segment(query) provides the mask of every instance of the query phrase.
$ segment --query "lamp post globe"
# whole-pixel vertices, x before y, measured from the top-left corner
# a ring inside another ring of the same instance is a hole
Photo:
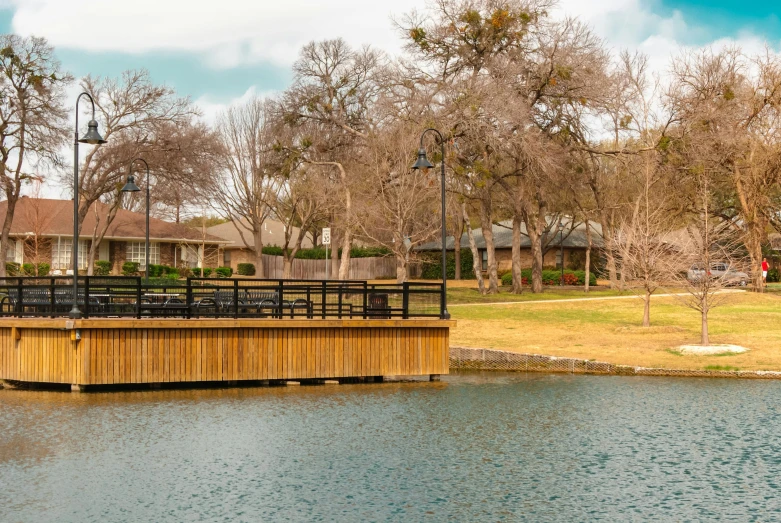
[[[145,265],[144,270],[146,284],[149,280],[150,260],[150,173],[148,163],[142,158],[134,158],[129,165],[128,177],[126,183],[121,190],[123,192],[138,192],[141,190],[136,184],[132,169],[133,163],[137,161],[143,162],[146,168],[146,189],[145,244]]]

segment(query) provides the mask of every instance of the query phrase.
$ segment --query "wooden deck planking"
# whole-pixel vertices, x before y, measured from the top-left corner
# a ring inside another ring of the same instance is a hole
[[[447,374],[448,368],[449,321],[346,320],[340,324],[332,320],[288,321],[206,321],[201,328],[198,321],[116,321],[80,320],[81,341],[71,341],[71,330],[64,330],[64,320],[55,328],[54,320],[17,319],[16,329],[0,319],[0,379],[24,381],[93,385],[139,383],[335,378],[369,376]],[[17,328],[21,339],[13,339]]]

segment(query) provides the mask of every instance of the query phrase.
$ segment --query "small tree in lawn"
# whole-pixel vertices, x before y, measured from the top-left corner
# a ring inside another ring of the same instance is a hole
[[[685,305],[699,312],[701,316],[701,345],[710,345],[708,322],[709,313],[714,308],[721,305],[730,298],[731,294],[723,291],[730,285],[736,283],[730,271],[748,271],[750,263],[742,241],[740,232],[733,227],[731,223],[715,218],[710,214],[712,198],[708,174],[699,174],[697,182],[697,199],[699,214],[686,229],[685,238],[680,242],[678,259],[691,270],[685,272],[676,270],[672,276],[687,291],[681,298]]]
[[[672,229],[668,213],[664,208],[647,204],[636,209],[634,216],[619,227],[614,256],[621,271],[627,282],[629,289],[639,294],[644,303],[643,327],[650,327],[650,308],[651,296],[665,283],[670,281],[670,275],[686,270],[676,249],[663,240],[670,235]]]

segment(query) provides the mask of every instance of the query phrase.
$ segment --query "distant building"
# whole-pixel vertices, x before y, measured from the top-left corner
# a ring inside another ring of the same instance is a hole
[[[554,223],[551,227],[545,239],[549,248],[543,259],[543,266],[559,266],[560,246],[563,245],[565,267],[572,265],[581,269],[585,268],[585,252],[587,248],[586,228],[584,223],[577,224],[573,230],[569,232],[569,222],[565,221],[565,228],[562,240]],[[492,226],[497,264],[497,271],[502,272],[512,270],[512,221],[508,220]],[[521,228],[521,262],[524,267],[530,267],[532,262],[531,253],[531,244],[524,224]],[[487,255],[486,244],[481,227],[472,231],[480,255],[482,271],[487,271]],[[592,247],[595,251],[603,247],[600,225],[590,221],[589,225],[592,237]],[[441,249],[441,242],[436,241],[419,246],[416,251],[437,251]],[[464,233],[461,239],[461,249],[469,249],[469,240],[468,233]],[[447,251],[454,250],[454,236],[448,236],[446,242]]]
[[[71,268],[71,259],[73,235],[73,201],[22,197],[17,204],[10,233],[11,243],[7,252],[7,262],[26,263],[49,263],[54,274],[63,274]],[[225,240],[197,229],[156,219],[150,217],[150,263],[168,265],[174,267],[217,267]],[[138,262],[140,270],[145,271],[145,214],[119,209],[98,247],[95,260],[110,261],[113,274],[121,274],[122,266],[126,261]],[[90,209],[83,223],[79,239],[79,270],[86,270],[91,238],[97,221],[105,222],[109,209],[107,205],[97,202]],[[0,202],[0,217],[5,215],[8,202]]]
[[[213,226],[207,229],[208,234],[224,239],[226,243],[222,246],[221,266],[231,266],[235,272],[239,263],[255,263],[255,246],[253,234],[246,220],[237,220]],[[261,236],[264,246],[285,246],[284,224],[276,220],[268,219],[264,222]],[[301,247],[306,248],[312,248],[312,241],[310,235],[305,235]],[[293,227],[289,248],[293,246],[299,232],[299,228]]]

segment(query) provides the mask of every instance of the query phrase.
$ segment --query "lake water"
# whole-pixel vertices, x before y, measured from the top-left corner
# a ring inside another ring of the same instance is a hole
[[[178,390],[75,394],[54,392],[0,391],[0,522],[82,521],[461,521],[706,520],[763,521],[781,519],[779,493],[781,478],[781,381],[760,381],[483,373],[446,376],[441,383],[403,383],[277,388]]]

